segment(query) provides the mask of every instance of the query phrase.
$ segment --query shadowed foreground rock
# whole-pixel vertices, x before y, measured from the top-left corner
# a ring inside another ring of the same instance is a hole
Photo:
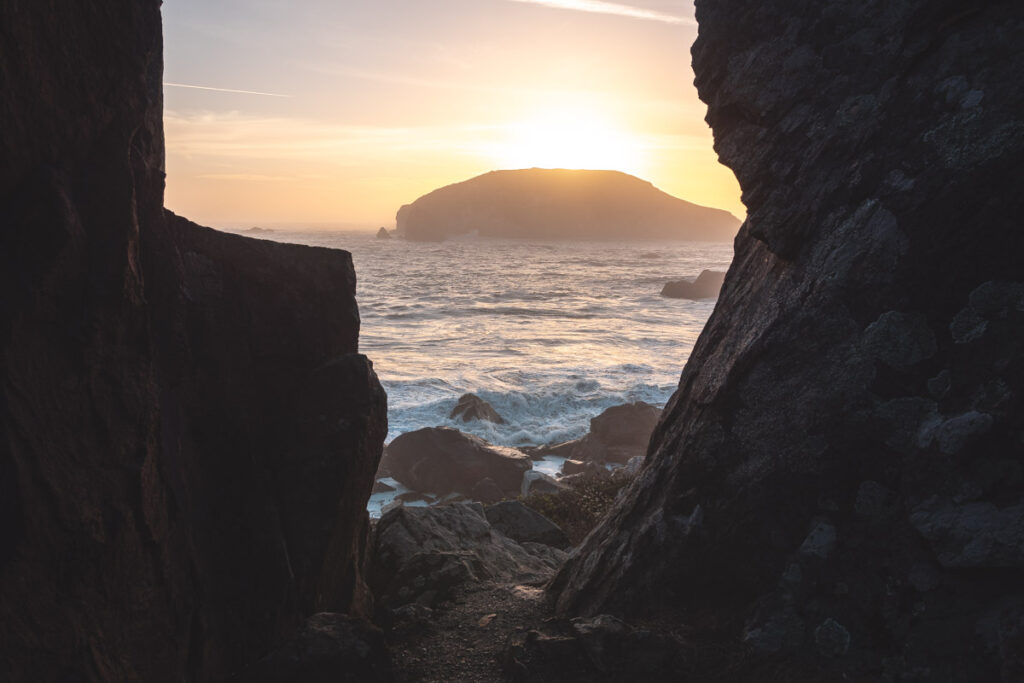
[[[386,429],[385,397],[368,360],[356,353],[359,324],[351,257],[345,252],[270,243],[219,233],[163,212],[162,52],[159,1],[67,4],[14,0],[0,6],[0,395],[0,679],[14,681],[219,681],[285,642],[309,614],[322,611],[369,613],[372,601],[361,572],[368,530],[365,506]]]
[[[661,292],[661,296],[672,298],[696,299],[713,298],[717,297],[724,281],[725,273],[717,271],[703,270],[694,281],[684,280],[671,281],[665,284]]]
[[[551,589],[563,614],[662,615],[685,622],[691,631],[752,652],[874,680],[1017,681],[1024,676],[1024,321],[1023,134],[1024,6],[1014,2],[966,3],[942,1],[786,3],[698,0],[699,39],[692,49],[699,93],[707,103],[719,155],[737,174],[749,211],[721,297],[653,436],[647,463],[619,505],[563,568]]]

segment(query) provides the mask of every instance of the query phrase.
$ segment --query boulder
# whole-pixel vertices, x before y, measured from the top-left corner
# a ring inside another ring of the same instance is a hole
[[[384,633],[377,627],[364,620],[336,613],[318,613],[308,618],[294,637],[284,645],[231,679],[240,683],[291,683],[299,680],[305,683],[384,683],[393,680],[391,661]]]
[[[495,503],[508,497],[495,482],[489,476],[476,482],[467,496],[472,500],[484,503]]]
[[[725,272],[707,270],[703,270],[694,281],[685,280],[671,281],[665,284],[661,292],[661,296],[672,298],[696,299],[717,298],[721,289],[725,276]]]
[[[567,488],[558,481],[549,475],[535,471],[530,471],[525,474],[522,481],[520,496],[524,497],[534,494],[549,494],[559,492]]]
[[[477,483],[486,478],[491,479],[499,490],[512,498],[519,493],[524,473],[532,467],[528,457],[515,449],[491,445],[477,437],[447,427],[433,427],[403,434],[393,440],[388,446],[385,465],[393,478],[412,489],[444,495],[455,492],[470,496]]]
[[[517,501],[505,501],[485,508],[485,515],[493,527],[507,536],[521,543],[528,542],[540,543],[559,548],[567,548],[570,544],[565,532],[541,514]]]
[[[474,394],[468,393],[461,396],[449,415],[449,419],[458,419],[464,422],[475,420],[483,420],[498,424],[505,424],[505,420],[500,416],[490,404]]]
[[[579,460],[567,459],[563,464],[561,472],[565,475],[570,475],[583,472],[585,468],[585,461]]]
[[[371,493],[378,493],[391,492],[397,490],[392,486],[383,481],[374,481],[374,484],[371,490]]]
[[[492,527],[481,505],[476,503],[456,503],[429,508],[396,508],[385,513],[376,526],[369,576],[372,587],[382,606],[392,607],[416,601],[429,607],[452,598],[462,585],[489,580],[541,581],[549,577],[565,557],[564,552],[548,546],[528,542],[521,544]]]
[[[375,237],[378,239],[388,240],[392,238],[391,234],[386,227],[380,227]]]
[[[659,408],[642,401],[610,407],[596,417],[591,419],[590,432],[573,447],[571,459],[582,461],[609,462],[624,464],[631,458],[646,455],[649,440],[662,412]]]

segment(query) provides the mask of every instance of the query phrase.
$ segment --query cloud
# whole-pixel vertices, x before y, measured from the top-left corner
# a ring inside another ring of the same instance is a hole
[[[255,95],[282,98],[290,98],[291,95],[253,91],[212,87],[176,83],[164,82],[164,86],[201,90],[208,91],[242,94]]]
[[[538,5],[546,7],[612,15],[671,24],[680,24],[695,25],[696,21],[688,17],[627,5],[597,0],[509,0],[515,2]]]

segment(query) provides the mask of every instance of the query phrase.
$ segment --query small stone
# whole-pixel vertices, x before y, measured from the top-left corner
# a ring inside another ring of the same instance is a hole
[[[814,633],[815,643],[820,654],[827,657],[839,657],[845,655],[849,648],[851,637],[847,629],[832,618],[828,618],[821,625],[816,628]]]
[[[486,627],[496,618],[497,614],[495,613],[491,613],[480,618],[478,622],[478,626],[482,628]]]
[[[835,527],[830,523],[826,521],[819,521],[812,529],[799,548],[799,554],[806,556],[813,556],[822,559],[826,559],[831,553],[835,546],[837,535]]]

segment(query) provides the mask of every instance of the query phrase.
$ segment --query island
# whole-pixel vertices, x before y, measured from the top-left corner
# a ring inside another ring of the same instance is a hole
[[[436,241],[463,235],[500,238],[613,240],[620,239],[665,239],[699,241],[732,241],[741,222],[727,211],[693,204],[663,192],[647,181],[618,171],[551,169],[528,169],[495,171],[435,190],[400,208],[396,218],[398,235],[413,241]]]

